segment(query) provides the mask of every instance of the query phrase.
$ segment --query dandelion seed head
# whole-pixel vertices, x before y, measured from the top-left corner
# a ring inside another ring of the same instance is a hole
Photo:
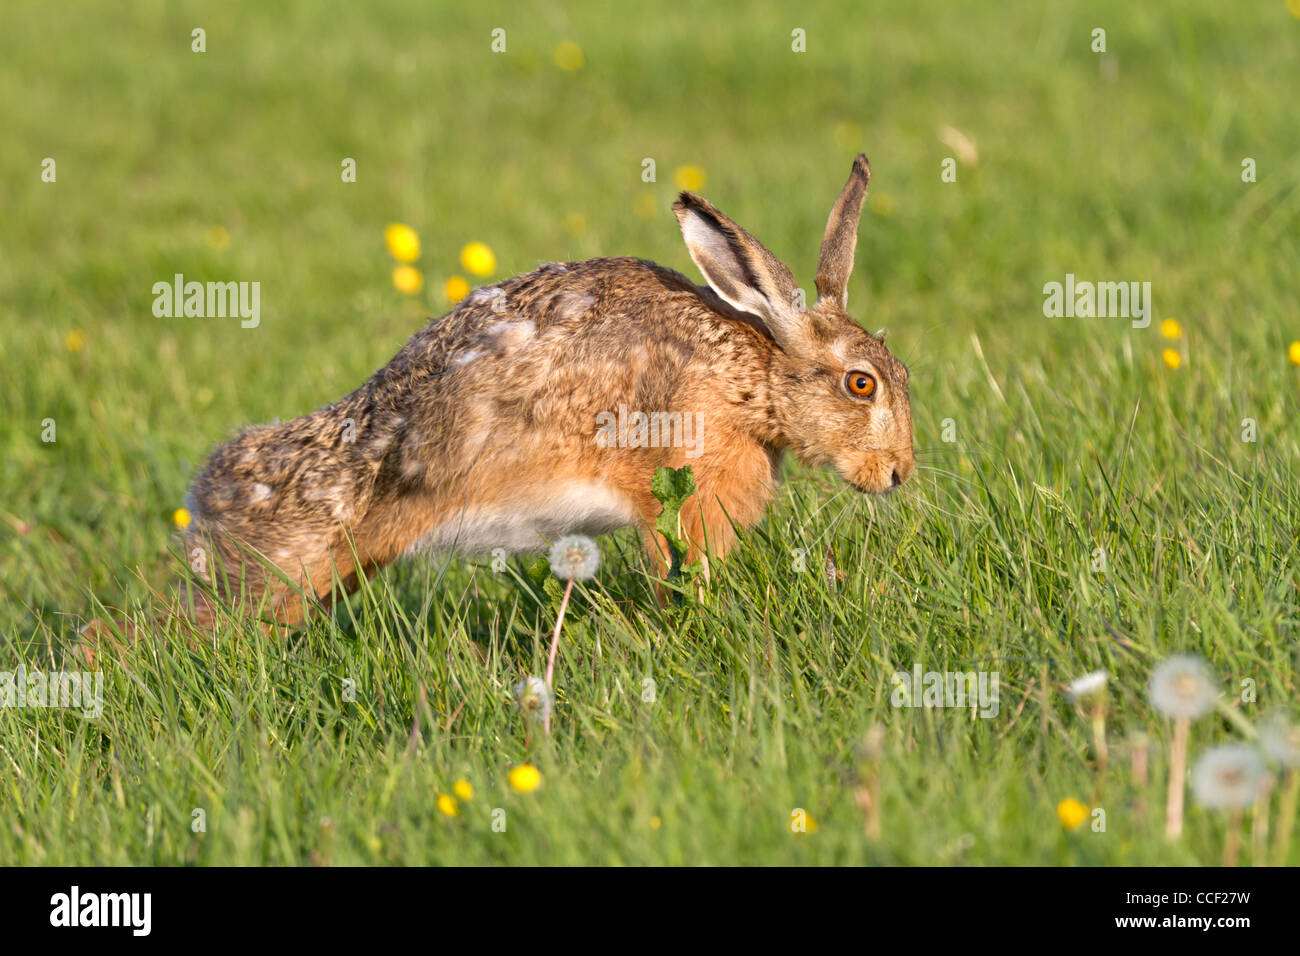
[[[553,545],[549,554],[549,561],[552,572],[561,579],[585,580],[594,576],[600,565],[600,551],[595,541],[583,535],[570,535],[558,539]]]
[[[1208,712],[1214,706],[1216,695],[1215,680],[1207,664],[1200,658],[1179,654],[1163,662],[1153,671],[1149,687],[1151,701],[1156,710],[1166,716],[1178,719],[1194,719]]]
[[[550,689],[540,677],[528,676],[518,682],[513,689],[517,708],[524,714],[527,719],[543,722],[550,717],[553,702]]]
[[[1300,725],[1290,723],[1282,712],[1275,712],[1265,719],[1260,728],[1260,743],[1267,755],[1285,768],[1291,769],[1300,768]]]
[[[1089,697],[1104,690],[1109,676],[1105,670],[1099,670],[1084,675],[1071,682],[1067,687],[1067,692],[1070,697],[1077,700]]]
[[[1192,787],[1195,798],[1202,806],[1213,809],[1240,809],[1251,806],[1257,800],[1264,777],[1263,762],[1254,748],[1241,744],[1230,744],[1213,748],[1205,752],[1196,763],[1192,775]]]

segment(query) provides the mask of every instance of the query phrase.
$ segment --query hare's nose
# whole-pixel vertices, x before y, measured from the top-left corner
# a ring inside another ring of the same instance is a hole
[[[903,478],[901,478],[897,469],[892,471],[892,487],[899,487],[903,482]]]

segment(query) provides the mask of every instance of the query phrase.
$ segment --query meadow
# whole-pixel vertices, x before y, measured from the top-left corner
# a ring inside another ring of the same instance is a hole
[[[826,214],[858,150],[873,163],[849,309],[909,366],[919,472],[888,497],[858,496],[833,475],[788,461],[782,493],[701,594],[661,607],[634,531],[602,537],[600,571],[578,587],[564,623],[551,736],[516,711],[513,685],[542,671],[561,589],[527,562],[441,557],[397,565],[294,640],[268,641],[255,626],[225,625],[206,648],[161,632],[103,670],[104,713],[0,706],[0,864],[709,864],[1216,865],[1233,823],[1190,798],[1181,838],[1163,836],[1172,724],[1151,707],[1150,672],[1175,653],[1204,657],[1216,677],[1216,708],[1191,725],[1190,760],[1216,744],[1251,741],[1268,711],[1300,717],[1300,428],[1300,129],[1295,120],[1300,3],[1070,2],[701,5],[148,2],[127,5],[8,3],[0,32],[0,408],[0,671],[58,671],[82,623],[110,606],[142,615],[171,576],[186,488],[212,446],[248,424],[302,415],[354,389],[461,290],[560,260],[641,255],[698,278],[669,207],[680,185],[693,187],[777,252],[810,290]],[[1046,317],[1043,286],[1066,279],[1151,282],[1154,310],[1147,328],[1122,317]],[[196,281],[260,281],[260,320],[155,316],[153,285],[180,273]],[[996,672],[998,708],[896,706],[894,673]],[[1065,692],[1071,680],[1106,671],[1104,759],[1090,708]],[[397,222],[419,234],[420,254],[397,282],[384,230]],[[473,241],[491,248],[490,274],[467,272],[460,254]],[[1263,801],[1277,834],[1283,787]],[[1241,863],[1264,862],[1249,832]]]

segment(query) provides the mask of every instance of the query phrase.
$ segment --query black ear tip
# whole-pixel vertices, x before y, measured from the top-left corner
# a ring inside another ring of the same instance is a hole
[[[709,202],[689,191],[682,191],[679,195],[678,201],[673,204],[672,208],[679,221],[683,221],[688,213],[692,213],[718,223],[719,215]]]
[[[859,153],[855,158],[853,165],[853,174],[862,176],[869,181],[870,177],[870,168],[869,161],[865,153]]]

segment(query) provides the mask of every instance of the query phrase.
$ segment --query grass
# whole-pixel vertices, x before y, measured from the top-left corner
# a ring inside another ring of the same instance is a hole
[[[677,167],[700,166],[706,195],[776,250],[809,289],[825,214],[860,147],[875,171],[849,304],[910,365],[917,445],[925,467],[903,493],[876,500],[847,493],[837,478],[790,463],[785,491],[698,602],[660,610],[631,531],[604,538],[601,573],[575,593],[561,647],[554,737],[529,736],[511,704],[515,680],[541,671],[558,595],[469,559],[402,564],[288,644],[230,625],[203,651],[163,634],[105,673],[105,713],[95,721],[61,710],[0,708],[0,863],[1207,864],[1219,861],[1225,820],[1190,804],[1183,839],[1166,843],[1161,816],[1170,725],[1152,712],[1145,689],[1152,665],[1175,651],[1205,656],[1223,683],[1219,712],[1192,725],[1191,753],[1241,738],[1267,709],[1297,710],[1300,371],[1286,357],[1300,330],[1293,269],[1300,258],[1300,136],[1288,90],[1300,25],[1281,0],[1235,9],[1207,0],[1140,5],[887,3],[883,5],[766,3],[750,9],[531,3],[498,10],[462,5],[253,4],[13,4],[0,35],[0,209],[0,454],[0,669],[54,669],[97,602],[137,608],[170,577],[171,514],[211,446],[245,424],[302,414],[356,387],[444,302],[464,242],[487,241],[504,277],[545,261],[634,253],[694,274],[669,210]],[[174,275],[262,282],[262,325],[242,330],[237,320],[154,318],[151,285]],[[1070,272],[1082,279],[1152,281],[1156,322],[1043,318],[1042,286]],[[891,707],[891,674],[912,669],[999,672],[1000,712]],[[1109,765],[1098,773],[1088,718],[1061,693],[1064,682],[1098,668],[1110,672]],[[425,290],[413,299],[394,291],[381,232],[393,220],[420,231]],[[938,125],[957,126],[978,144],[978,161],[941,183]],[[1062,829],[1055,809],[1068,796],[1106,810],[1106,832]],[[868,839],[855,793],[874,771],[882,833]],[[1138,786],[1128,772],[1129,743],[1142,732],[1153,738],[1150,780]],[[452,819],[434,805],[461,777],[476,789]],[[537,792],[513,792],[506,772],[527,761],[542,772]],[[583,48],[582,69],[558,70],[551,51],[565,40]],[[863,743],[873,725],[882,733],[876,771],[864,767]],[[844,576],[832,589],[822,569],[828,544]],[[816,820],[815,833],[791,832],[795,809]],[[490,53],[491,28],[506,29],[507,53]],[[1089,50],[1094,27],[1107,29],[1107,55]],[[342,158],[357,159],[357,183],[340,182]],[[206,28],[207,53],[190,52],[193,27]],[[40,181],[42,158],[57,160],[57,183]],[[1164,317],[1177,317],[1183,338],[1161,338]],[[790,52],[793,28],[806,30],[808,53]],[[1256,159],[1258,182],[1241,182],[1242,158]],[[643,158],[656,159],[657,182],[641,181]]]

